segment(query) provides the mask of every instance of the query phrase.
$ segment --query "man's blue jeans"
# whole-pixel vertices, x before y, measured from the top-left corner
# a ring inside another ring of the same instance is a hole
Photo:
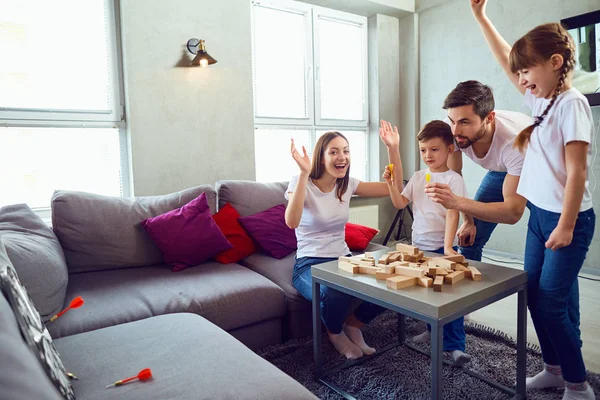
[[[555,251],[546,248],[545,243],[557,225],[561,214],[543,210],[531,204],[525,254],[525,270],[528,275],[528,305],[543,355],[544,363],[551,365],[560,365],[565,381],[572,383],[580,383],[586,381],[586,371],[582,356],[579,326],[579,295],[577,283],[577,276],[583,264],[593,236],[595,225],[595,215],[593,209],[578,213],[571,244]]]
[[[342,330],[342,325],[349,315],[350,309],[355,298],[343,292],[335,290],[321,284],[320,291],[320,306],[322,319],[328,331],[334,334],[339,334]],[[292,281],[293,285],[303,297],[312,302],[312,279],[311,266],[326,262],[339,260],[336,258],[301,257],[295,261]],[[360,321],[366,324],[384,311],[385,309],[377,305],[363,301],[354,312],[354,316]]]
[[[474,200],[485,203],[500,202],[504,201],[502,190],[506,172],[488,171],[481,183],[475,195]],[[460,252],[468,259],[477,261],[481,261],[483,248],[488,241],[493,231],[498,223],[487,222],[474,218],[476,233],[473,245],[464,247],[460,247]]]
[[[464,317],[460,317],[455,320],[444,325],[443,332],[443,351],[449,351],[460,350],[465,352],[466,344],[466,335],[464,327]],[[434,253],[444,254],[444,250],[445,249],[441,248],[432,252],[436,252]],[[428,323],[428,330],[431,331],[431,327]]]

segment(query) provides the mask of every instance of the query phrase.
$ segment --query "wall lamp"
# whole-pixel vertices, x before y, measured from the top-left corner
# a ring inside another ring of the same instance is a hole
[[[190,65],[195,66],[206,67],[213,64],[217,63],[217,60],[210,56],[206,51],[205,45],[205,41],[200,39],[193,38],[187,41],[187,48],[190,53],[195,54],[195,56]]]

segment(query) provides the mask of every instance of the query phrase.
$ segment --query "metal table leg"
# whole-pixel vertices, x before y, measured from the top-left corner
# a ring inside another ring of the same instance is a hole
[[[527,333],[527,285],[524,289],[518,292],[517,329],[517,363],[516,390],[517,398],[526,399],[526,394],[525,380],[526,376],[526,357],[527,351],[526,347]]]
[[[431,331],[431,398],[435,400],[442,400],[442,382],[443,348],[443,328],[437,321],[431,325],[432,330]]]
[[[315,369],[315,378],[319,380],[322,376],[323,369],[321,351],[321,323],[320,300],[320,284],[313,280],[312,283],[312,305],[313,327],[313,342]]]
[[[406,323],[405,319],[405,315],[398,313],[398,340],[399,344],[404,344],[405,340],[405,327]]]

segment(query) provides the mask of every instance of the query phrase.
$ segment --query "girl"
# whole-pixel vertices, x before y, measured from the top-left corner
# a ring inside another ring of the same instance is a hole
[[[528,274],[528,305],[542,351],[545,369],[527,381],[527,388],[566,387],[563,399],[594,399],[593,391],[586,381],[586,371],[582,356],[579,332],[579,298],[577,278],[592,239],[595,223],[595,219],[587,177],[591,137],[593,130],[591,110],[585,97],[571,85],[571,73],[575,65],[573,40],[565,29],[555,23],[540,25],[529,32],[510,47],[500,35],[485,14],[486,0],[470,0],[473,13],[495,58],[513,83],[524,96],[525,104],[532,110],[535,122],[519,134],[514,144],[526,152],[523,169],[517,192],[531,203],[525,254],[525,269]]]
[[[354,195],[369,197],[381,197],[389,195],[388,185],[383,182],[362,182],[349,176],[350,166],[350,151],[347,139],[340,132],[327,132],[319,138],[314,148],[312,165],[303,146],[303,156],[297,150],[292,139],[291,150],[292,156],[300,168],[300,175],[292,178],[285,196],[289,200],[285,215],[286,224],[296,231],[298,246],[293,274],[293,285],[303,297],[312,302],[312,284],[311,265],[337,260],[339,256],[350,255],[350,251],[345,242],[345,225],[348,221],[350,198]],[[364,302],[348,317],[353,301],[351,296],[321,285],[320,299],[322,319],[327,329],[330,340],[339,353],[350,359],[355,359],[375,353],[375,349],[367,345],[362,336],[361,327],[385,310],[379,306]],[[399,136],[396,129],[381,135],[390,153],[390,161],[399,166],[395,175],[396,181],[402,182],[402,172],[399,160]]]

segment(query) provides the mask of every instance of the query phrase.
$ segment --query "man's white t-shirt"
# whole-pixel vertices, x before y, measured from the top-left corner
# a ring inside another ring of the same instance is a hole
[[[466,197],[466,189],[463,177],[459,174],[452,170],[439,173],[433,173],[428,169],[424,169],[416,172],[411,178],[401,194],[413,203],[412,207],[414,218],[412,229],[412,239],[413,245],[419,247],[419,249],[433,251],[444,247],[444,242],[447,210],[440,204],[433,202],[424,191],[426,183],[426,175],[428,172],[431,176],[430,183],[441,183],[448,184],[453,192],[457,195],[462,197]]]
[[[497,110],[495,113],[495,130],[489,150],[483,158],[478,158],[471,146],[462,150],[455,145],[455,151],[461,151],[477,164],[490,171],[506,172],[510,175],[516,176],[520,176],[524,158],[522,154],[513,146],[516,136],[524,129],[533,123],[532,118],[522,113],[502,110]],[[444,121],[450,124],[450,120],[447,117]]]
[[[345,226],[349,219],[349,203],[360,182],[358,179],[350,177],[348,187],[342,198],[342,203],[336,196],[336,188],[327,193],[322,192],[309,177],[307,185],[303,211],[299,226],[295,230],[298,246],[296,257],[337,257],[347,255],[350,251],[345,241]],[[289,200],[288,193],[294,193],[300,176],[293,176],[284,197]]]
[[[527,148],[522,175],[516,192],[524,197],[536,206],[547,211],[562,213],[567,175],[565,156],[565,146],[571,141],[582,141],[590,144],[594,129],[591,111],[588,101],[577,89],[573,88],[558,95],[555,103],[540,125],[534,129]],[[532,110],[532,115],[537,116],[542,115],[551,99],[536,98],[528,89],[524,97],[524,104]],[[592,208],[592,199],[589,187],[589,180],[586,176],[585,188],[580,211],[585,211]],[[592,146],[588,146],[587,169],[589,174],[591,160]]]

